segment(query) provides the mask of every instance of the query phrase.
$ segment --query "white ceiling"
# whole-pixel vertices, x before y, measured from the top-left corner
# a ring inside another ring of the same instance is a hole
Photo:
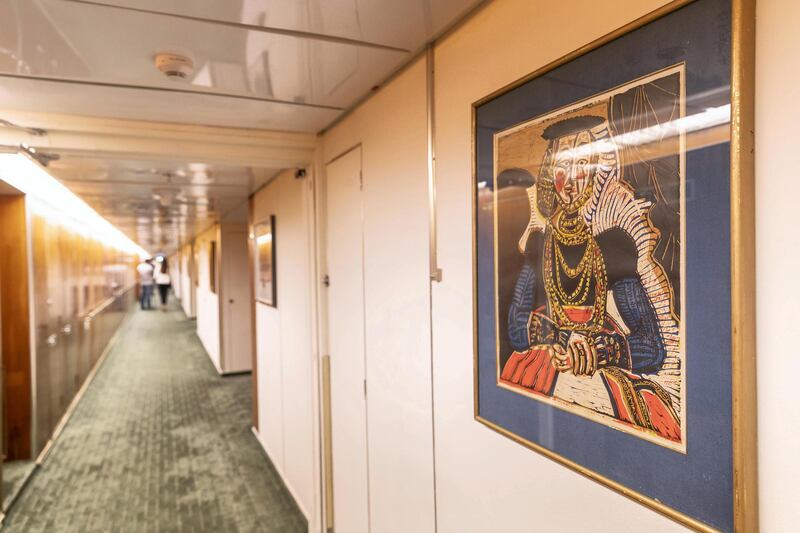
[[[412,59],[423,47],[474,8],[482,0],[0,0],[0,104],[7,114],[32,112],[182,124],[312,133],[321,131]],[[168,252],[238,206],[279,171],[279,167],[262,168],[243,161],[240,167],[207,164],[201,172],[196,159],[184,160],[176,153],[174,160],[152,152],[129,157],[104,152],[86,153],[85,146],[82,153],[61,152],[61,159],[50,164],[52,173],[147,250]],[[184,82],[167,79],[154,65],[154,55],[163,52],[182,54],[192,59],[196,71]],[[54,133],[33,146],[56,153]]]
[[[468,6],[476,3],[456,0],[220,0],[100,0],[107,4],[266,27],[313,33],[402,48],[412,51],[464,14]]]
[[[6,108],[121,118],[313,132],[321,130],[407,62],[429,41],[465,14],[479,0],[70,0],[0,0],[0,75],[0,95]],[[195,73],[184,83],[168,79],[155,68],[154,56],[161,52],[179,53],[193,59]]]

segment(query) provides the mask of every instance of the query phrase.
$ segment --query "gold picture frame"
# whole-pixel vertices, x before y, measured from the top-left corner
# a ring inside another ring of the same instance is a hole
[[[733,506],[734,532],[758,532],[757,439],[755,310],[751,304],[755,288],[754,114],[755,27],[755,0],[731,0],[731,51],[730,188],[731,345],[732,400]],[[491,429],[673,520],[697,531],[712,532],[717,530],[703,522],[569,459],[541,445],[526,439],[479,415],[478,356],[478,316],[476,222],[477,188],[476,109],[483,104],[645,25],[663,17],[698,0],[676,0],[552,62],[473,103],[472,108],[472,176],[473,198],[472,208],[473,268],[473,358],[474,418]]]

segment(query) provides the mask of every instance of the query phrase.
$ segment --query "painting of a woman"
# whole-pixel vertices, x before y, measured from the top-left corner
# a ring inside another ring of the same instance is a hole
[[[557,402],[559,406],[600,421],[607,421],[680,445],[684,439],[681,419],[679,314],[672,280],[657,258],[656,247],[666,236],[653,222],[650,215],[657,200],[649,200],[623,179],[624,156],[632,154],[612,134],[614,102],[612,98],[543,120],[533,141],[544,151],[533,184],[526,189],[531,215],[516,251],[525,256],[505,309],[501,308],[510,353],[498,358],[498,383],[513,390]]]

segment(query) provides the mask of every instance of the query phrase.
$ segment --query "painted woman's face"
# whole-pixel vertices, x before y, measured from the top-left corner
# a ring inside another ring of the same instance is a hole
[[[592,161],[590,144],[592,140],[589,131],[582,131],[577,133],[558,138],[555,142],[555,156],[553,160],[553,175],[555,191],[564,206],[568,206],[578,199],[589,184],[592,177],[591,160]]]

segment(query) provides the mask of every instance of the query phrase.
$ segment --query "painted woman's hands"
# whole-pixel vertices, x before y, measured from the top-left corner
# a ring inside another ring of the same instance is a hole
[[[598,370],[598,356],[597,349],[591,338],[576,332],[571,332],[566,348],[558,344],[552,344],[552,362],[557,371],[562,372],[571,370],[574,375],[578,376],[583,375],[591,376]]]
[[[552,356],[551,362],[558,372],[563,372],[572,369],[572,361],[567,351],[567,349],[558,344],[553,344],[551,348]]]
[[[570,357],[572,365],[571,367],[574,375],[586,375],[590,376],[594,374],[598,366],[597,350],[591,338],[577,332],[572,331],[567,344],[567,353]]]

